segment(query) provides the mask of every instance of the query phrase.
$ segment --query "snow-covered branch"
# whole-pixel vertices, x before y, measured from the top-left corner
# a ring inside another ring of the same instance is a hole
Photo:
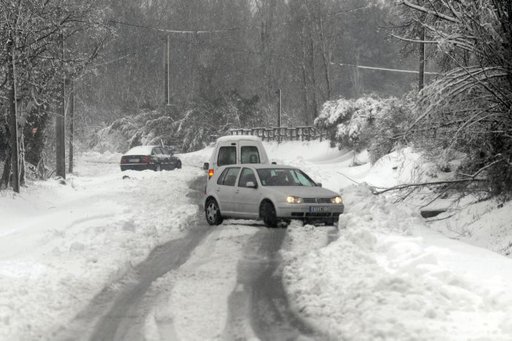
[[[422,6],[414,4],[407,0],[402,0],[402,4],[408,7],[417,11],[424,12],[422,13],[433,15],[441,19],[443,19],[453,23],[460,23],[460,21],[459,20],[455,18],[439,12],[435,10],[431,10]]]

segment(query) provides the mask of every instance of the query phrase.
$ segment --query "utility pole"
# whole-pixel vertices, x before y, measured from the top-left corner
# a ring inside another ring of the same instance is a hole
[[[69,111],[70,115],[69,132],[69,163],[68,167],[69,167],[68,171],[69,173],[73,173],[74,151],[74,108],[75,104],[74,83],[72,79],[70,81],[70,90]]]
[[[425,28],[423,27],[422,26],[420,34],[420,38],[421,42],[419,44],[419,91],[421,91],[424,87],[425,62]]]
[[[65,75],[61,82],[61,101],[58,112],[56,116],[56,171],[56,175],[62,177],[64,180],[66,176],[65,161],[65,114],[66,110],[65,105]],[[62,68],[62,72],[65,73],[64,66],[64,36],[61,30],[60,36],[61,52],[62,62],[61,64]]]
[[[282,110],[281,101],[282,99],[281,94],[281,90],[280,87],[277,91],[278,97],[278,108],[277,125],[279,134],[278,137],[278,143],[281,142],[281,108]]]
[[[166,44],[164,54],[165,74],[165,78],[164,93],[165,103],[170,106],[170,36],[168,33],[166,39]]]
[[[12,156],[11,161],[13,178],[12,179],[13,192],[20,193],[20,179],[19,164],[20,166],[19,157],[19,146],[17,114],[17,102],[16,79],[16,66],[15,68],[16,60],[15,58],[16,42],[15,36],[10,43],[11,47],[11,61],[9,68],[8,77],[10,78],[11,88],[9,92],[10,112],[11,113],[10,118],[11,140]]]

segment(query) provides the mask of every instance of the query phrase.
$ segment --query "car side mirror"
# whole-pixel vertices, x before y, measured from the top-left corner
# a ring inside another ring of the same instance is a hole
[[[322,187],[322,183],[316,183],[317,188],[318,187]]]
[[[203,170],[208,170],[209,168],[209,163],[207,162],[206,161],[203,165]]]
[[[257,189],[256,188],[258,187],[257,184],[252,181],[250,181],[246,183],[246,187],[249,188]]]

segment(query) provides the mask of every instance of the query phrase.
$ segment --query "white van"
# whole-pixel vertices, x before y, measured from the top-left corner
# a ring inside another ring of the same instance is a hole
[[[217,139],[216,143],[209,162],[204,164],[203,168],[208,171],[208,179],[210,179],[215,173],[219,167],[228,165],[245,164],[270,164],[270,162],[264,147],[260,138],[248,135],[231,135],[229,136],[224,136]]]

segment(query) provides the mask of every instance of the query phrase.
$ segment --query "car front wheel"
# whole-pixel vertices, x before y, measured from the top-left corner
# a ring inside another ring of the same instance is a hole
[[[278,221],[275,208],[273,204],[272,203],[268,201],[264,201],[261,205],[260,210],[260,215],[263,220],[263,221],[267,227],[277,227],[278,223]]]
[[[221,214],[220,209],[216,200],[212,198],[210,198],[207,202],[205,206],[205,216],[207,221],[209,225],[218,225],[222,223],[223,219]]]

